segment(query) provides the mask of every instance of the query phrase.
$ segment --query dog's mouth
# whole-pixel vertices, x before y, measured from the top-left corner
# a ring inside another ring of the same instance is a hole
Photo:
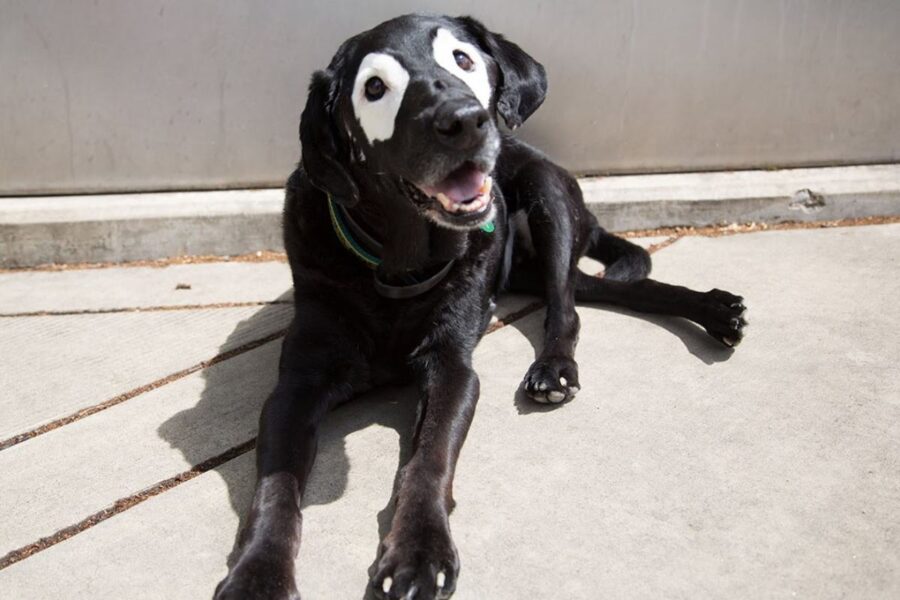
[[[467,162],[451,172],[443,179],[431,185],[415,184],[406,181],[407,193],[432,219],[443,225],[468,229],[478,227],[490,219],[493,213],[492,178],[487,172],[471,162]]]

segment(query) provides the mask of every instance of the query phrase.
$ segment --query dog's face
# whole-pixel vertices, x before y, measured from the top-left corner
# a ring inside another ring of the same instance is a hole
[[[514,44],[489,31],[472,19],[409,15],[386,22],[343,43],[327,70],[315,73],[300,128],[304,167],[313,183],[331,194],[334,199],[351,205],[359,200],[359,189],[353,173],[364,172],[394,184],[427,217],[440,225],[460,229],[477,228],[493,216],[491,173],[501,147],[497,115],[513,128],[521,124],[542,102],[547,89],[543,67]]]

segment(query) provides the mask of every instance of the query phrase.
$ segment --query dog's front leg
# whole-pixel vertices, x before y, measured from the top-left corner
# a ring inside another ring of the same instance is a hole
[[[390,531],[382,543],[382,554],[372,583],[377,594],[390,599],[409,598],[424,600],[449,597],[454,592],[459,566],[457,552],[451,537],[448,516],[453,506],[452,481],[458,456],[472,420],[479,392],[479,381],[471,366],[471,357],[454,352],[436,352],[422,360],[425,389],[412,457],[402,471],[396,499],[396,508]]]
[[[236,559],[227,576],[217,587],[214,599],[264,599],[299,600],[294,573],[294,562],[300,545],[301,523],[300,505],[317,449],[319,426],[328,409],[350,398],[353,391],[353,374],[364,370],[364,364],[353,350],[352,337],[340,328],[330,312],[309,305],[298,308],[304,318],[295,318],[283,344],[278,384],[263,406],[257,446],[257,483],[251,507],[236,550]]]

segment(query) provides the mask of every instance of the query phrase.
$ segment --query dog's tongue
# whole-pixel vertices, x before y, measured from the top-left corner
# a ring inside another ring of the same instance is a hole
[[[460,203],[470,200],[478,196],[485,183],[486,174],[471,165],[465,165],[451,173],[448,177],[438,183],[428,191],[433,191],[433,196],[442,193],[455,202]]]

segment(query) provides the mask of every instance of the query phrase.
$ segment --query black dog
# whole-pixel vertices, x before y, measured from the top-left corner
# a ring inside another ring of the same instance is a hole
[[[544,295],[547,306],[544,347],[524,378],[524,391],[537,402],[557,403],[572,398],[580,388],[574,353],[579,327],[575,300],[609,303],[636,310],[687,317],[729,347],[742,340],[742,298],[719,290],[702,293],[649,280],[650,257],[642,248],[606,233],[586,209],[575,178],[534,149],[498,131],[498,115],[514,130],[541,105],[548,87],[543,67],[517,46],[470,18],[403,16],[351,38],[340,47],[327,70],[314,73],[300,127],[302,164],[287,181],[283,231],[295,288],[296,313],[283,344],[279,380],[262,412],[257,453],[258,481],[247,524],[240,537],[235,564],[217,590],[217,598],[297,598],[293,564],[301,538],[301,500],[316,450],[318,425],[328,410],[379,384],[411,378],[421,386],[420,410],[413,441],[414,451],[399,480],[395,512],[372,583],[377,594],[392,598],[446,598],[455,588],[460,562],[449,529],[454,469],[479,397],[479,380],[471,365],[472,352],[489,322],[496,294],[503,289]],[[585,253],[607,265],[603,279],[581,274],[576,263]]]

